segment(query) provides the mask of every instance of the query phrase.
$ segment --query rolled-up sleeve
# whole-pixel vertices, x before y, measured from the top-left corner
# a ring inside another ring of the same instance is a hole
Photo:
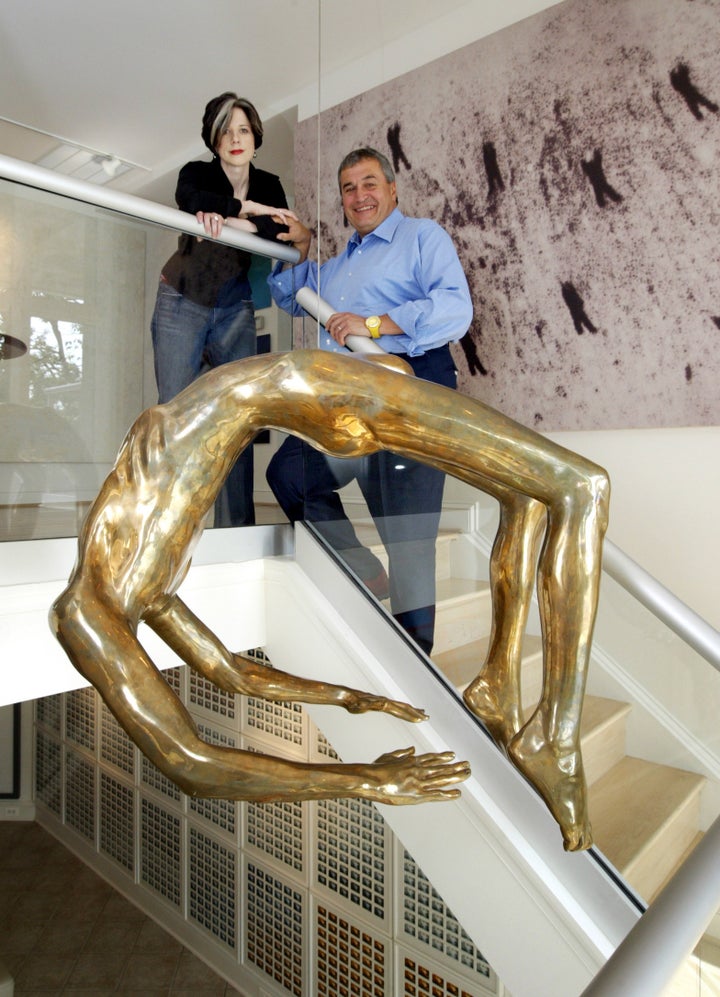
[[[418,230],[414,274],[418,295],[390,309],[386,312],[420,351],[458,340],[463,336],[471,324],[473,312],[471,297],[467,281],[452,241],[447,233],[438,225],[431,223]]]
[[[303,315],[303,310],[295,300],[295,292],[306,285],[316,290],[317,286],[317,271],[316,264],[312,261],[307,260],[291,268],[283,269],[283,262],[278,262],[267,279],[268,286],[273,300],[281,309],[294,315]]]

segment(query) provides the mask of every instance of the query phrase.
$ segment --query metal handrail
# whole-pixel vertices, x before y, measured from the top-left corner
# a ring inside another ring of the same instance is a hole
[[[720,818],[718,818],[661,893],[651,904],[638,922],[583,993],[581,997],[613,997],[620,993],[629,997],[660,997],[666,990],[668,983],[690,955],[720,906]],[[714,667],[720,671],[720,633],[613,543],[605,540],[603,555],[603,570]]]
[[[691,954],[710,921],[720,906],[720,864],[717,860],[720,849],[720,817],[709,829],[678,872],[649,907],[583,993],[582,997],[651,997],[665,993],[668,982]]]
[[[0,155],[0,177],[67,197],[192,235],[207,238],[203,225],[191,214],[123,192],[96,185],[37,166],[8,156]],[[256,235],[235,229],[226,228],[214,241],[259,255],[290,263],[297,262],[300,255],[297,249],[287,244],[263,239]]]
[[[676,634],[718,670],[720,670],[720,633],[613,543],[606,539],[604,544],[603,568],[607,573]]]

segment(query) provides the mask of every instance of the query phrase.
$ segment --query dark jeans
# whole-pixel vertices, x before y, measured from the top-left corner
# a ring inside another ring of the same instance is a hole
[[[248,285],[248,299],[227,308],[207,308],[188,299],[169,284],[160,282],[151,326],[154,354],[155,373],[160,404],[169,401],[209,368],[254,355],[256,351],[256,332],[253,306]],[[251,444],[238,458],[216,500],[214,526],[219,527],[251,525],[255,522],[253,495],[254,485],[253,449]]]
[[[383,452],[359,459],[328,458],[296,437],[288,437],[271,460],[267,473],[267,480],[276,498],[291,522],[302,520],[310,521],[362,580],[369,580],[379,573],[382,565],[371,552],[362,546],[346,514],[337,491],[355,477],[388,555],[391,605],[394,617],[427,653],[432,649],[435,620],[435,545],[439,525],[445,476],[442,471],[389,452]],[[447,345],[417,358],[406,357],[417,376],[452,388],[456,387],[456,370]]]

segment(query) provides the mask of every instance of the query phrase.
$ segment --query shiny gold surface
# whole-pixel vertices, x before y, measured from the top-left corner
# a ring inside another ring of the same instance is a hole
[[[607,522],[608,480],[601,469],[474,400],[407,374],[403,361],[369,355],[361,359],[319,351],[297,351],[230,363],[205,375],[169,403],[144,411],[132,428],[81,532],[78,562],[69,583],[51,610],[51,626],[74,664],[97,689],[132,739],[163,772],[190,794],[259,800],[359,796],[391,804],[455,798],[469,767],[446,754],[415,757],[405,751],[393,752],[370,764],[304,764],[210,745],[200,740],[192,720],[136,639],[142,619],[188,664],[223,689],[266,698],[336,704],[355,712],[378,709],[410,721],[424,719],[421,710],[365,693],[291,676],[230,652],[175,594],[187,570],[206,515],[233,462],[260,429],[271,427],[299,435],[328,453],[353,457],[386,449],[423,460],[497,497],[503,513],[492,559],[495,622],[487,662],[465,695],[469,705],[540,794],[561,826],[566,849],[584,848],[592,842],[578,732],[597,597],[602,539]],[[544,640],[545,670],[542,696],[536,710],[523,726],[519,711],[519,649],[533,587],[536,560]]]

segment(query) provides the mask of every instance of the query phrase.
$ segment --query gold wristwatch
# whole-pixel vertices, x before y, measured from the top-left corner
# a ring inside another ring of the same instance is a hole
[[[370,316],[365,320],[365,324],[372,338],[376,339],[380,338],[380,334],[381,318],[378,316]]]

